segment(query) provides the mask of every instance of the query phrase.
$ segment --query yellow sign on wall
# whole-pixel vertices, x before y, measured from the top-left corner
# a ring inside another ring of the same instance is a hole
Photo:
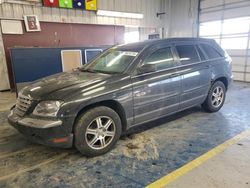
[[[97,0],[85,0],[85,9],[88,10],[97,10]]]

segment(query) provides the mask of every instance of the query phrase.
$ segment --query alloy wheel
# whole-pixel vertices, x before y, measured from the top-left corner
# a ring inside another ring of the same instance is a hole
[[[220,86],[216,86],[218,87],[215,87],[212,93],[212,99],[211,97],[212,103],[212,105],[216,108],[221,107],[219,106],[223,103],[224,97],[224,92],[222,87]]]
[[[85,137],[87,143],[90,148],[97,150],[102,149],[106,147],[111,143],[114,138],[116,130],[116,127],[114,122],[110,117],[104,116],[100,116],[96,118],[88,125],[88,126],[86,130]]]

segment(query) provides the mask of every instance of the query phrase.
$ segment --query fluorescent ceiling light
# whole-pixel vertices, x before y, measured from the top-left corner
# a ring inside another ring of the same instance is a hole
[[[144,15],[139,13],[135,13],[121,12],[114,11],[102,10],[97,10],[97,15],[100,16],[116,17],[128,18],[143,19]]]

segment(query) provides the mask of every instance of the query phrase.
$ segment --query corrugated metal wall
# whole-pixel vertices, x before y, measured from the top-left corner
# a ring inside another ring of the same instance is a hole
[[[166,5],[166,7],[168,11],[166,11],[167,15],[166,19],[168,24],[165,27],[167,32],[166,36],[173,37],[197,37],[198,25],[197,27],[198,9],[198,0],[168,0],[168,5]]]
[[[198,0],[164,0],[163,8],[163,12],[167,13],[166,14],[162,16],[163,22],[163,26],[165,31],[164,36],[167,37],[197,37],[198,31],[198,26],[197,22],[198,16]]]
[[[33,14],[38,15],[40,21],[53,22],[81,23],[96,24],[101,24],[124,25],[129,25],[141,27],[159,27],[161,24],[161,20],[156,17],[156,13],[161,10],[161,0],[98,0],[98,9],[129,12],[140,13],[144,14],[144,19],[117,18],[98,16],[97,17],[95,11],[85,11],[74,9],[67,9],[57,8],[43,7],[41,3],[28,5],[7,3],[0,5],[0,17],[10,19],[22,19],[24,15]]]

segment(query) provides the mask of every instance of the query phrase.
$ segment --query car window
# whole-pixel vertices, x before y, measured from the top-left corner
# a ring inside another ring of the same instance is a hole
[[[207,55],[209,59],[212,59],[222,57],[212,46],[205,44],[201,44],[201,46]]]
[[[156,66],[156,70],[161,70],[173,67],[174,65],[174,61],[170,46],[166,48],[163,48],[158,50],[154,52],[149,56],[146,58],[143,64],[154,64]]]
[[[176,46],[176,49],[179,55],[180,60],[182,65],[183,65],[199,62],[199,57],[195,48],[195,46],[191,45],[183,45],[179,46]]]
[[[201,50],[199,46],[197,46],[197,50],[199,54],[201,61],[207,60],[206,59],[203,52]]]
[[[89,71],[105,73],[109,74],[116,73],[122,73],[129,65],[135,58],[138,53],[139,52],[123,51],[119,51],[111,49],[110,49],[95,59],[83,68],[85,69],[83,70],[87,70]]]

